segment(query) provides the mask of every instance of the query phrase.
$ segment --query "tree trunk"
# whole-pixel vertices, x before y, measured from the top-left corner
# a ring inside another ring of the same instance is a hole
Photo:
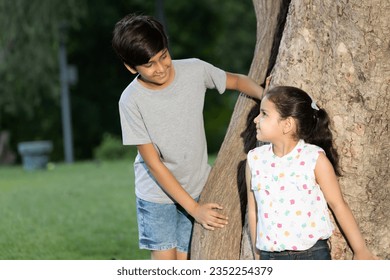
[[[390,217],[386,214],[389,208],[389,114],[390,52],[389,48],[390,12],[390,1],[359,0],[349,1],[332,1],[292,1],[286,26],[274,71],[274,83],[295,85],[301,87],[312,95],[328,112],[332,120],[335,142],[340,154],[343,176],[340,181],[343,192],[360,226],[370,248],[384,258],[388,258],[390,253],[389,226]],[[351,253],[340,233],[336,232],[332,239],[332,254],[335,259],[351,259]]]
[[[258,102],[241,94],[237,101],[227,133],[200,199],[200,203],[217,202],[224,207],[223,213],[229,217],[229,225],[222,230],[208,231],[203,229],[201,225],[195,223],[191,252],[191,259],[240,259],[242,230],[244,225],[246,206],[246,189],[244,175],[246,153],[255,146],[256,139],[244,139],[247,135],[253,136],[255,132],[253,126],[248,124],[248,119],[251,125],[253,117],[258,109]],[[257,24],[257,40],[254,57],[249,75],[259,83],[264,81],[272,58],[271,52],[275,47],[275,35],[277,38],[277,28],[283,20],[279,20],[279,15],[285,1],[281,0],[269,1],[264,0],[260,6],[256,6]]]
[[[329,113],[336,146],[340,155],[343,176],[339,180],[345,198],[352,210],[370,249],[385,260],[390,258],[390,237],[389,233],[390,217],[387,213],[390,207],[389,162],[390,146],[389,142],[390,60],[390,2],[386,0],[327,0],[323,1],[307,0],[291,0],[285,26],[272,75],[271,87],[277,85],[292,85],[302,88],[313,96]],[[202,229],[199,225],[195,225],[192,247],[192,257],[199,259],[227,259],[250,258],[251,253],[246,241],[241,244],[242,228],[245,215],[246,202],[240,178],[244,172],[236,167],[245,157],[244,146],[240,137],[246,126],[254,118],[250,113],[254,102],[240,95],[227,134],[205,189],[202,195],[202,201],[216,201],[222,204],[230,219],[230,224],[224,229],[211,232]],[[259,16],[267,12],[266,7],[283,1],[253,0],[257,16],[258,26],[258,41],[250,75],[258,81],[263,81],[265,76],[264,52],[269,46],[260,40],[263,34],[271,33],[276,29],[263,25],[262,21],[273,21],[276,16]],[[338,228],[331,239],[332,257],[336,259],[351,259],[352,254]],[[253,139],[249,138],[245,143],[253,143]]]

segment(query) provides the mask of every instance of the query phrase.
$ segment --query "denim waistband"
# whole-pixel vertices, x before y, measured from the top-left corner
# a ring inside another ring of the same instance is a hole
[[[310,248],[306,250],[297,251],[291,250],[269,252],[267,251],[260,251],[260,259],[269,260],[331,260],[331,256],[328,243],[327,244],[328,239],[322,239],[324,240],[319,240]]]
[[[328,247],[328,239],[321,239],[317,241],[311,248],[307,249],[308,250],[314,250],[320,248]],[[271,252],[267,251],[263,251],[263,252],[275,254],[282,254],[292,252],[300,252],[296,250],[284,250],[282,251],[273,251]]]

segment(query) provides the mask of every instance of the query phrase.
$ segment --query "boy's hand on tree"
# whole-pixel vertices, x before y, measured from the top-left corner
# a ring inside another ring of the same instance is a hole
[[[222,210],[224,208],[223,207],[216,203],[208,203],[206,204],[199,204],[195,211],[194,215],[193,216],[196,221],[202,225],[205,229],[209,230],[213,230],[217,228],[222,228],[226,225],[228,224],[228,219],[225,215],[221,214],[215,210],[214,209]]]

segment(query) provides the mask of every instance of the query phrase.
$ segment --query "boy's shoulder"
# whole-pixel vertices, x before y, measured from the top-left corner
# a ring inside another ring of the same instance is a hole
[[[137,85],[137,78],[134,78],[134,80],[130,82],[127,86],[123,91],[120,97],[119,103],[120,102],[127,102],[132,95],[137,92],[136,87],[137,89],[136,83]]]
[[[201,65],[205,62],[198,58],[185,58],[183,59],[178,59],[172,60],[175,67],[179,66],[196,65]]]
[[[178,65],[184,65],[199,66],[203,68],[208,67],[216,67],[216,66],[206,61],[199,58],[184,58],[182,59],[178,59],[172,60],[175,66]]]
[[[176,59],[171,60],[177,63],[192,63],[202,61],[201,59],[194,57],[190,58],[188,58]]]
[[[172,61],[176,71],[182,73],[186,73],[186,74],[191,76],[195,76],[198,74],[203,76],[203,73],[212,71],[215,67],[209,63],[205,61],[198,58],[187,58],[183,59],[179,59],[175,60]]]

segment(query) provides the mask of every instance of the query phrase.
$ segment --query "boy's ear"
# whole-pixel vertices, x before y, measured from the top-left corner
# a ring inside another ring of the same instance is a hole
[[[124,64],[125,66],[128,70],[129,71],[133,74],[136,74],[137,73],[136,69],[135,69],[131,67],[125,63]]]

